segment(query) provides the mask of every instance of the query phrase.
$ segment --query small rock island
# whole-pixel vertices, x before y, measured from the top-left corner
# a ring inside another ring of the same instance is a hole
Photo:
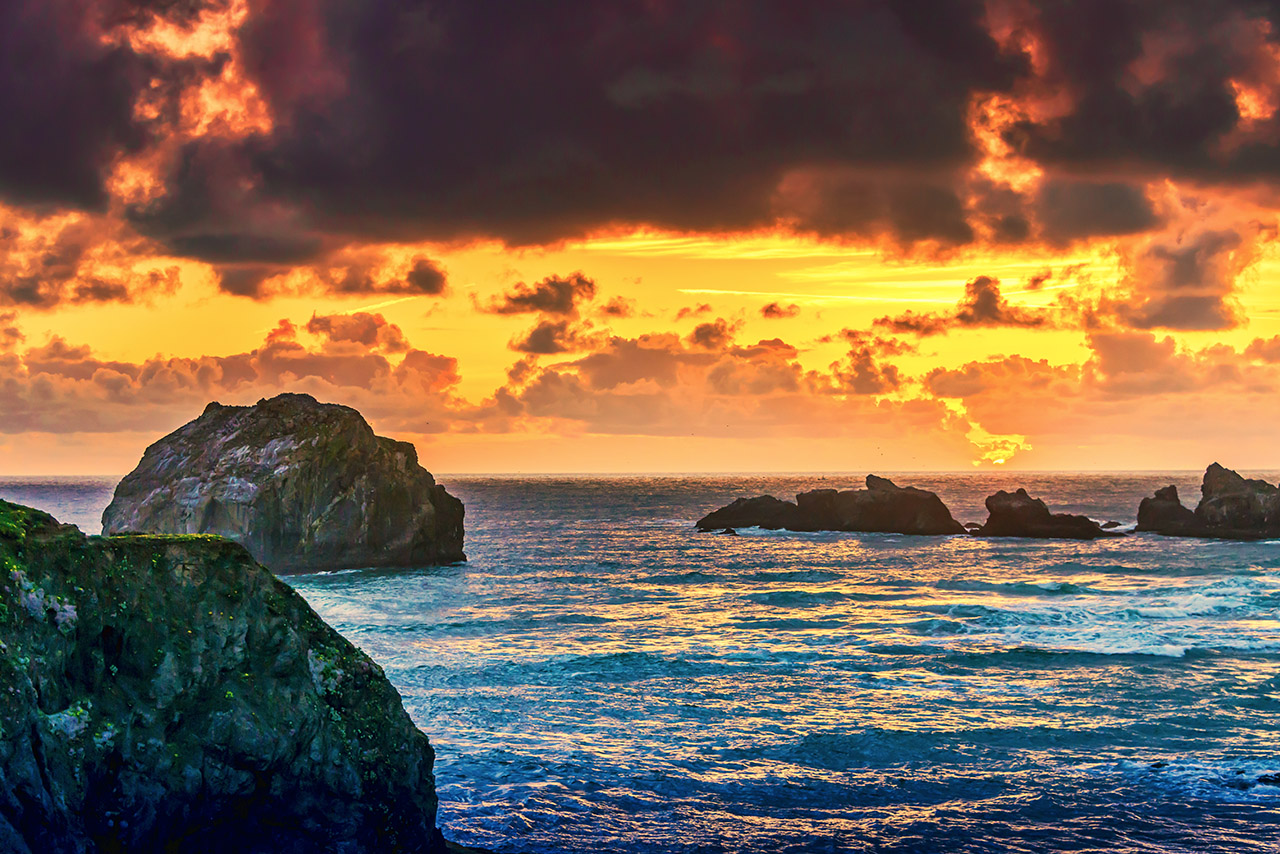
[[[740,499],[703,517],[695,524],[700,531],[757,526],[768,529],[785,529],[795,531],[841,531],[936,535],[961,534],[965,531],[935,493],[913,487],[899,487],[887,478],[867,475],[865,490],[820,489],[798,494],[794,503],[767,496]]]
[[[407,715],[397,692],[377,664],[323,622],[302,598],[233,542],[211,536],[144,536],[90,537],[40,511],[0,501],[0,851],[22,854],[171,851],[189,854],[341,851],[350,854],[401,852],[443,854],[446,844],[437,829],[432,746]]]
[[[979,537],[1004,537],[1089,540],[1107,537],[1124,536],[1121,532],[1104,529],[1100,524],[1086,516],[1051,512],[1042,500],[1031,497],[1023,487],[1012,493],[1001,490],[984,500],[989,516],[985,524],[972,532]]]
[[[1194,511],[1182,505],[1175,486],[1162,487],[1151,497],[1143,499],[1139,506],[1137,530],[1153,532],[1170,536],[1233,539],[1265,539],[1280,538],[1280,488],[1259,479],[1247,479],[1215,462],[1207,468],[1203,477],[1200,501]]]
[[[201,416],[149,446],[137,468],[121,481],[103,515],[103,533],[216,534],[244,545],[257,560],[279,573],[365,567],[421,566],[463,561],[464,507],[420,465],[413,444],[377,436],[356,409],[320,402],[306,394],[282,394],[250,406],[227,406],[211,402]]]

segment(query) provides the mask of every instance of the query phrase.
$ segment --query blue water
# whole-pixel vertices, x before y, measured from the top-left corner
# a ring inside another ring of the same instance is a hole
[[[1280,702],[1280,544],[1185,540],[1139,535],[1093,543],[747,531],[738,537],[694,533],[692,521],[737,496],[854,484],[855,477],[444,478],[467,506],[467,565],[408,571],[353,571],[288,578],[324,618],[380,662],[436,748],[441,824],[451,839],[504,852],[734,852],[1280,851]],[[1150,475],[903,475],[897,481],[937,490],[961,521],[982,521],[981,499],[997,488],[1022,484],[1056,508],[1131,524],[1139,498],[1172,481],[1189,504],[1199,495],[1197,473]],[[111,482],[0,480],[0,496],[38,505],[95,533]]]

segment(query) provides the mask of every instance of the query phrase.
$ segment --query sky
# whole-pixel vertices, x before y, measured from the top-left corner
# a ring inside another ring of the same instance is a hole
[[[199,415],[210,400],[243,405],[290,390],[358,408],[380,433],[414,442],[435,473],[1198,469],[1215,460],[1237,469],[1280,469],[1280,251],[1280,3],[1251,0],[1001,0],[816,2],[248,0],[7,0],[0,20],[0,474],[124,474],[156,439]]]

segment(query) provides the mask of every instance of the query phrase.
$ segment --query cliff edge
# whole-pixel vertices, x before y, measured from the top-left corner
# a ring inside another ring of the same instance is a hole
[[[399,695],[374,662],[324,623],[299,595],[261,566],[239,545],[214,537],[88,537],[42,512],[0,501],[0,850],[29,854],[85,854],[98,851],[301,852],[443,852],[445,845],[437,830],[432,747],[404,710]]]

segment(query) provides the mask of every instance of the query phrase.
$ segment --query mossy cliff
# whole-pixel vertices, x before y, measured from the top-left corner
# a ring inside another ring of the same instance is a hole
[[[348,407],[320,402],[306,394],[283,394],[247,407],[210,403],[201,416],[149,446],[137,468],[122,480],[103,516],[104,533],[214,533],[244,544],[261,563],[281,573],[357,567],[416,566],[463,561],[464,507],[420,465],[413,444],[377,436],[359,412]]]
[[[400,698],[377,664],[326,625],[302,599],[234,543],[212,536],[87,537],[42,512],[0,501],[0,851],[24,854],[161,851],[199,852],[438,852],[445,846],[437,830],[432,747],[404,711]]]

